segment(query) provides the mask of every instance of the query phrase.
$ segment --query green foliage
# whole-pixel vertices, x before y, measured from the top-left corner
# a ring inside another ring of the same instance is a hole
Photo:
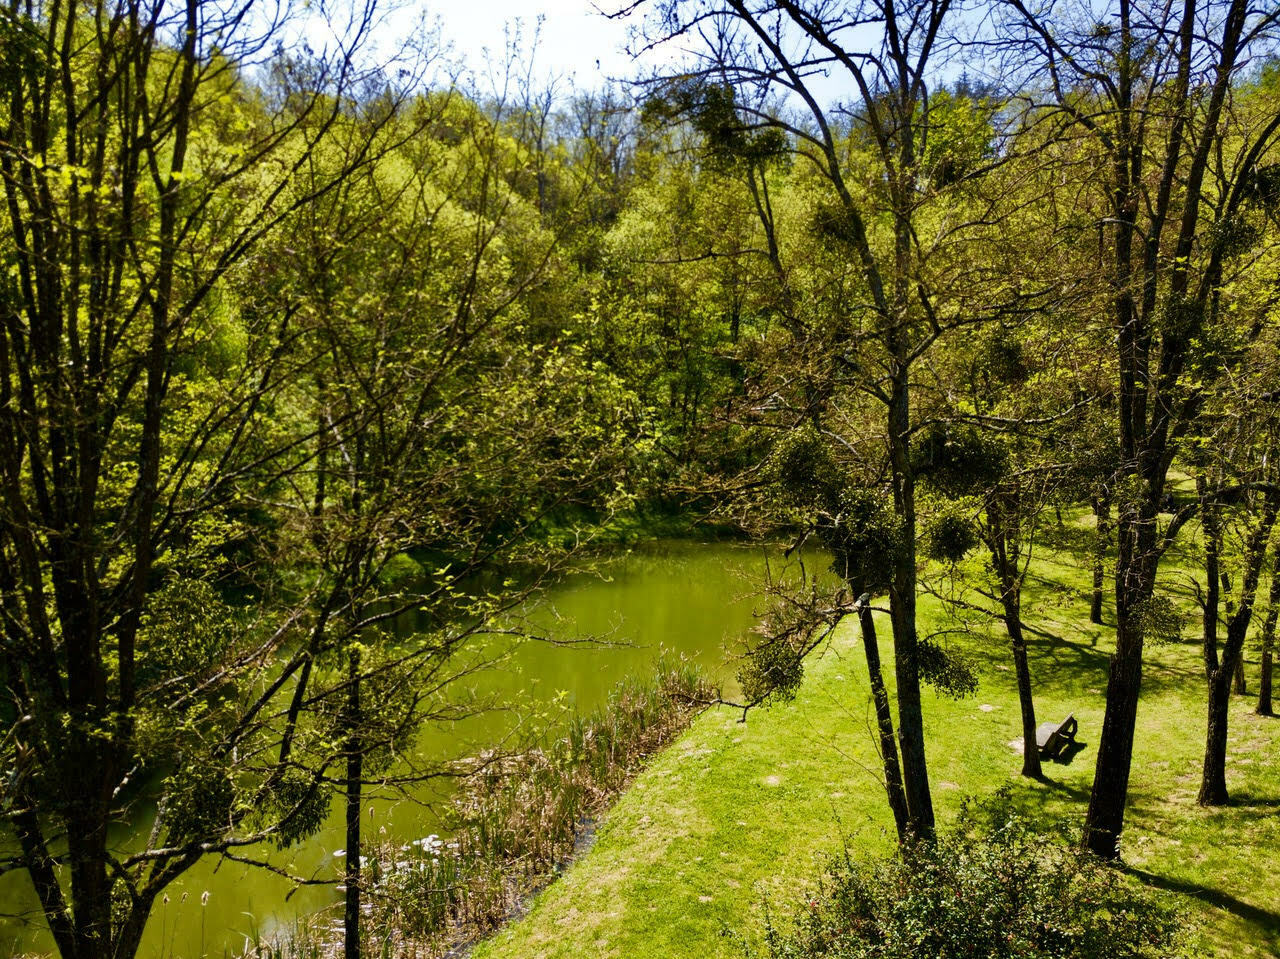
[[[238,631],[233,612],[211,584],[203,580],[176,577],[150,597],[138,642],[143,654],[139,669],[139,682],[144,685],[183,676],[194,677],[216,665]]]
[[[811,508],[824,506],[836,497],[839,486],[839,470],[826,441],[812,424],[807,423],[782,433],[764,465],[763,474],[767,480],[777,485],[788,501],[794,505]]]
[[[887,497],[878,491],[867,489],[846,489],[839,494],[837,513],[820,524],[819,531],[824,543],[833,555],[832,569],[857,591],[876,593],[885,590],[892,580],[894,567],[906,545],[901,521],[888,504]]]
[[[1186,617],[1171,597],[1164,593],[1158,592],[1137,605],[1131,612],[1131,616],[1143,636],[1150,641],[1168,643],[1177,642],[1181,640]]]
[[[1008,467],[1008,451],[998,439],[983,433],[972,426],[935,422],[925,429],[912,451],[913,466],[918,474],[949,496],[958,497],[992,488],[1005,474]]]
[[[1076,849],[1061,837],[1036,830],[1036,823],[1010,811],[1006,787],[984,808],[963,813],[957,828],[935,841],[906,846],[890,859],[864,864],[849,850],[831,860],[814,896],[786,921],[769,916],[766,934],[767,954],[775,959],[1024,959],[1166,959],[1183,953],[1184,918],[1117,870]]]
[[[747,701],[775,702],[786,702],[794,699],[803,679],[803,647],[786,638],[767,640],[756,645],[746,655],[736,675]]]
[[[1280,209],[1280,163],[1274,163],[1256,167],[1248,176],[1246,190],[1246,194],[1250,199],[1270,212]]]
[[[752,123],[738,113],[736,88],[728,84],[707,82],[702,80],[682,80],[673,84],[661,95],[651,97],[644,105],[644,119],[650,123],[687,117],[701,136],[708,159],[719,169],[731,169],[736,166],[759,167],[770,161],[785,156],[788,144],[785,135],[776,127]]]
[[[1263,238],[1262,230],[1243,216],[1225,216],[1216,222],[1208,233],[1207,240],[1227,258],[1235,257],[1245,253],[1254,248]],[[1260,194],[1265,197],[1269,188],[1265,179],[1257,181]]]
[[[944,648],[932,639],[921,639],[917,646],[917,660],[922,680],[939,691],[957,700],[976,693],[979,683],[978,677],[973,661],[957,650]]]
[[[928,517],[924,525],[924,536],[923,551],[929,559],[952,564],[957,563],[978,545],[978,536],[969,510],[959,503],[946,503]]]
[[[212,838],[221,835],[231,820],[236,798],[236,790],[226,767],[204,755],[182,757],[177,770],[165,778],[165,799],[162,811],[171,843]]]
[[[979,341],[974,360],[974,372],[986,382],[1003,386],[1018,386],[1026,381],[1031,372],[1022,342],[1012,331],[999,326],[995,326],[979,333]]]
[[[272,841],[278,848],[285,849],[316,834],[324,824],[331,808],[331,795],[311,776],[300,770],[290,769],[269,782],[257,800],[254,821],[259,826],[274,827]]]
[[[926,142],[923,165],[936,187],[944,187],[955,183],[974,171],[983,161],[993,155],[994,131],[991,124],[992,107],[988,102],[946,90],[938,90],[929,97],[927,113]]]

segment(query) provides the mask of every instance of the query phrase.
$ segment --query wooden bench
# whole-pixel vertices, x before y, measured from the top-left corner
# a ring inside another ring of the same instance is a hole
[[[1072,714],[1060,723],[1048,722],[1040,724],[1036,733],[1037,747],[1042,757],[1055,758],[1070,744],[1074,744],[1077,727],[1077,722]]]

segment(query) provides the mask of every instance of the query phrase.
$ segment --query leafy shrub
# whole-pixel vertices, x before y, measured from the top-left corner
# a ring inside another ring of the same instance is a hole
[[[767,640],[752,648],[745,657],[736,677],[748,702],[762,699],[786,702],[794,699],[803,678],[803,654],[805,650],[787,638]]]
[[[774,959],[1006,959],[1119,959],[1166,958],[1180,954],[1183,918],[1119,871],[1051,834],[1035,830],[1029,821],[1009,811],[1007,792],[976,814],[969,808],[955,831],[932,844],[921,843],[904,849],[892,858],[863,865],[848,851],[831,861],[817,892],[794,917],[780,922],[770,915],[766,931],[767,954]]]

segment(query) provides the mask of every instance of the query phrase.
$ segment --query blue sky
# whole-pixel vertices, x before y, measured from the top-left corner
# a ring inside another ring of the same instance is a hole
[[[526,46],[538,30],[534,65],[536,74],[572,77],[580,87],[598,87],[608,76],[625,76],[634,72],[634,63],[621,49],[627,40],[624,22],[609,19],[596,11],[613,7],[607,0],[598,7],[586,0],[455,0],[451,3],[425,6],[428,12],[440,18],[443,35],[468,62],[473,69],[481,69],[487,48],[492,57],[500,58],[504,49],[504,26],[520,27]]]

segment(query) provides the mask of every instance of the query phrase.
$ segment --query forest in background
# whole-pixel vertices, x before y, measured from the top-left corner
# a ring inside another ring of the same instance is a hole
[[[643,42],[698,38],[680,72],[589,92],[531,83],[514,59],[484,84],[462,83],[429,33],[377,63],[373,6],[337,9],[331,46],[289,43],[288,11],[193,0],[184,3],[9,4],[0,15],[0,168],[6,203],[0,305],[1,806],[15,845],[2,868],[28,873],[61,956],[129,959],[164,889],[206,855],[257,862],[260,847],[305,842],[338,796],[348,805],[347,942],[359,924],[361,791],[460,773],[452,763],[405,771],[395,761],[421,724],[464,715],[448,692],[485,664],[484,636],[500,616],[623,527],[701,522],[750,534],[810,535],[832,554],[840,592],[781,593],[741,665],[742,707],[787,699],[802,680],[804,659],[846,616],[858,621],[870,671],[886,796],[904,846],[935,834],[920,689],[964,690],[972,673],[942,638],[917,631],[916,600],[926,590],[986,609],[1005,627],[1019,682],[1026,776],[1040,776],[1032,671],[1022,633],[1021,590],[1037,533],[1053,510],[1086,503],[1095,516],[1094,619],[1113,602],[1117,639],[1082,845],[1104,859],[1119,855],[1145,645],[1188,629],[1161,576],[1161,561],[1184,529],[1201,530],[1206,736],[1201,803],[1226,804],[1227,705],[1255,619],[1263,635],[1260,712],[1268,712],[1276,612],[1280,157],[1279,9],[1230,0],[1086,5],[664,2],[643,7]],[[890,610],[894,701],[880,674],[873,601]],[[146,844],[115,849],[108,827],[154,809]],[[827,105],[810,88],[821,72],[846,79],[847,100]],[[960,559],[977,551],[991,560],[979,580],[958,589]],[[409,610],[422,626],[408,637],[390,625]]]

